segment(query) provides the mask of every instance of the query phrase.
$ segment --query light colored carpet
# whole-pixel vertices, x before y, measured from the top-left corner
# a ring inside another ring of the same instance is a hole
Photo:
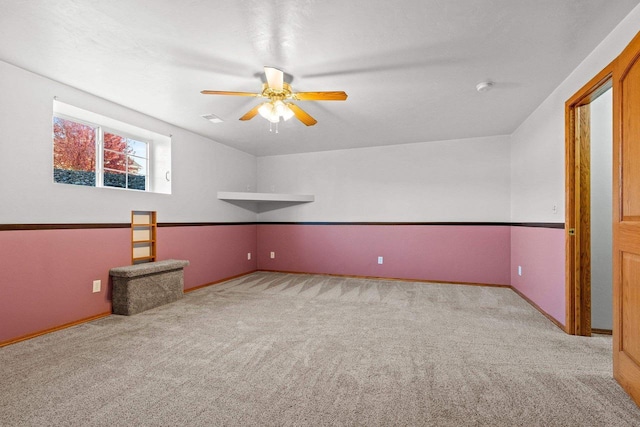
[[[586,338],[567,336],[509,289],[258,272],[188,294],[180,301],[130,317],[112,316],[0,349],[0,426],[16,426],[293,425],[551,426],[640,426],[640,411],[611,377],[611,337]]]

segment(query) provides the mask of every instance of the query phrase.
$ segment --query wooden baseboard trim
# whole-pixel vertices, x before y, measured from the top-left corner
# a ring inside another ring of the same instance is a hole
[[[538,305],[514,287],[510,286],[511,289],[518,295],[537,310],[551,321],[555,325],[564,332],[568,333],[564,325],[561,324],[561,323],[546,312]]]
[[[259,270],[253,270],[248,272],[247,272],[225,278],[212,282],[200,285],[187,289],[184,290],[184,293],[189,293],[200,289],[219,284],[223,282],[235,279],[255,272]]]
[[[566,332],[565,327],[558,321],[543,310],[535,303],[511,285],[492,284],[467,282],[457,282],[426,280],[420,279],[391,278],[371,276],[349,275],[321,273],[315,273],[261,269],[250,271],[218,280],[184,290],[184,293],[188,293],[257,272],[268,272],[294,274],[311,274],[336,277],[398,281],[424,283],[429,284],[437,284],[458,285],[508,288],[514,291],[518,295],[551,321],[555,325],[562,330]],[[109,316],[113,313],[106,312],[48,329],[5,341],[0,343],[0,348],[6,346],[50,333],[75,326]],[[611,335],[613,331],[602,329],[592,329],[592,333],[607,335]]]
[[[592,328],[591,330],[592,334],[608,335],[612,335],[612,330],[608,329],[602,329]]]
[[[314,273],[293,271],[273,270],[261,269],[255,271],[266,272],[271,272],[276,273],[316,275],[336,277],[351,278],[363,279],[382,280],[393,281],[414,282],[432,284],[462,285],[471,286],[495,287],[502,288],[511,288],[511,285],[506,285],[485,283],[463,282],[440,281],[436,280],[430,280],[406,278],[393,278],[372,276],[337,274],[323,273]]]
[[[89,322],[109,316],[113,313],[111,311],[107,312],[85,318],[58,326],[41,331],[29,334],[16,338],[11,339],[7,341],[0,342],[0,348],[6,346],[30,339],[43,335],[65,329],[85,323]]]
[[[350,275],[322,273],[315,273],[295,271],[272,270],[262,269],[256,270],[238,275],[185,290],[185,292],[189,292],[195,290],[247,275],[256,272],[269,272],[278,273],[308,275],[312,274],[316,275],[337,277],[380,280],[414,282],[429,284],[439,284],[488,287],[505,288],[510,289],[548,319],[556,326],[565,333],[570,333],[566,330],[565,326],[546,312],[538,305],[521,292],[511,285],[493,284],[488,283],[458,282],[442,281],[418,279],[396,278],[391,278],[372,276]],[[610,330],[592,329],[592,333],[605,334],[611,334]]]
[[[567,332],[564,325],[547,313],[538,305],[514,287],[510,285],[464,282],[458,282],[440,281],[417,279],[390,278],[370,276],[350,275],[319,273],[300,272],[294,271],[270,270],[261,269],[255,271],[264,272],[268,272],[292,274],[315,274],[325,276],[352,278],[367,279],[384,280],[395,281],[414,282],[430,284],[438,284],[457,285],[476,286],[489,287],[506,288],[510,289],[551,321],[556,326],[564,332]],[[607,334],[607,330],[592,329],[593,333]]]
[[[8,340],[9,341],[0,342],[0,348],[6,346],[30,339],[43,335],[82,324],[109,316],[113,313],[110,311],[75,321],[51,328]],[[192,288],[190,288],[184,291],[186,293],[194,291],[205,287],[214,285],[255,272],[256,270],[222,279]]]

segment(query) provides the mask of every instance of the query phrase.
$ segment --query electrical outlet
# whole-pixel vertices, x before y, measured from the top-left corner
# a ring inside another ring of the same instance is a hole
[[[247,254],[247,260],[251,260],[251,252],[250,252],[248,253]]]
[[[522,267],[520,266],[518,266],[518,275],[521,276],[522,276]]]
[[[380,256],[378,258],[378,264],[383,264],[383,258],[384,257]]]
[[[275,259],[275,252],[271,251],[273,252],[270,252],[270,257],[271,259]]]
[[[101,291],[101,280],[94,280],[93,283],[93,293],[97,293]]]

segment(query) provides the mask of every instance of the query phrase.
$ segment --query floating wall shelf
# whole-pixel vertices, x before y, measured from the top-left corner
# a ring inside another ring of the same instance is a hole
[[[270,202],[279,202],[300,203],[313,202],[315,199],[314,195],[280,194],[282,193],[263,193],[241,192],[229,192],[219,191],[217,194],[219,200],[234,201]]]

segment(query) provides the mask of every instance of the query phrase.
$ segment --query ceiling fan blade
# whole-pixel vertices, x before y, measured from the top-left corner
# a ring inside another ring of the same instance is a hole
[[[259,111],[258,111],[262,104],[259,104],[253,108],[240,118],[239,120],[245,121],[251,119],[257,115]]]
[[[325,92],[299,92],[294,94],[293,97],[298,100],[308,100],[331,101],[342,101],[347,99],[348,95],[343,91],[327,91]]]
[[[224,91],[220,91],[205,90],[201,91],[202,94],[213,95],[224,95],[243,96],[259,97],[262,94],[246,92]]]
[[[296,117],[298,119],[307,126],[312,126],[316,124],[318,122],[315,119],[299,107],[293,103],[289,103],[287,104]]]
[[[284,74],[281,70],[271,67],[264,66],[264,70],[265,74],[269,88],[275,91],[282,91],[283,89],[284,78]]]

